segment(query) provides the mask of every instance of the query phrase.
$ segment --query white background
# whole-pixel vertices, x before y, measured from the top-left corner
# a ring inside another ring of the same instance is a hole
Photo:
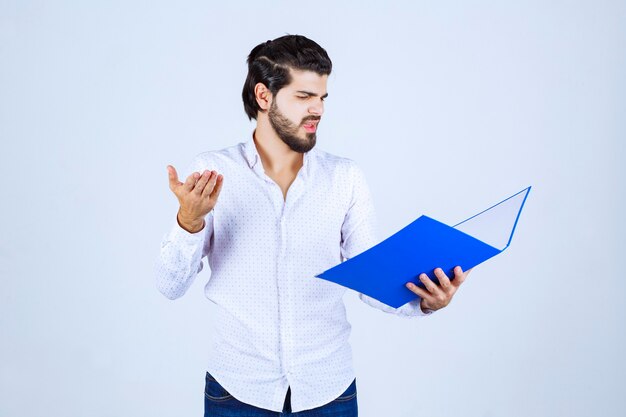
[[[214,306],[202,296],[202,286],[210,276],[205,268],[184,298],[171,302],[156,291],[151,270],[163,235],[171,226],[178,206],[167,185],[166,164],[184,169],[195,154],[247,140],[254,126],[245,117],[240,96],[246,72],[245,57],[256,44],[289,33],[310,36],[327,50],[334,64],[317,147],[356,160],[366,173],[378,211],[381,237],[387,237],[423,213],[453,224],[532,184],[532,188],[510,249],[474,270],[449,307],[425,319],[404,320],[368,307],[350,290],[346,295],[356,367],[360,416],[622,416],[626,411],[624,318],[625,191],[626,77],[626,5],[616,1],[512,1],[312,2],[142,2],[1,1],[0,6],[0,176],[3,185],[0,215],[0,416],[202,416],[204,373]]]

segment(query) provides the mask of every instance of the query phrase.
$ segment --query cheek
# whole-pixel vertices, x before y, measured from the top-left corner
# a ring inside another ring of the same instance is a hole
[[[304,100],[285,100],[282,96],[276,103],[278,108],[282,115],[288,119],[291,123],[299,126],[301,123],[303,118],[308,115],[308,103]]]
[[[301,103],[299,103],[292,106],[289,111],[284,113],[287,118],[294,124],[299,125],[304,117],[306,117],[307,113],[307,106]]]

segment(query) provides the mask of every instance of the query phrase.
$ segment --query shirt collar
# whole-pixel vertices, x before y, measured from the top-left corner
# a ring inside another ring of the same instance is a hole
[[[254,140],[254,130],[249,139],[243,145],[243,154],[250,168],[254,169],[256,165],[260,163],[261,160]],[[313,148],[312,150],[304,153],[303,156],[303,165],[302,170],[307,174],[309,169],[308,164]]]
[[[248,141],[243,144],[243,154],[250,168],[253,169],[260,161],[260,157],[258,151],[254,142],[254,130],[251,136]]]

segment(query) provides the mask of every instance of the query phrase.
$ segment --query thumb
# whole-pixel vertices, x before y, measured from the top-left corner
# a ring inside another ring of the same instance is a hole
[[[173,189],[178,186],[182,184],[179,180],[177,172],[175,168],[171,165],[167,165],[167,167],[169,182],[170,188]]]

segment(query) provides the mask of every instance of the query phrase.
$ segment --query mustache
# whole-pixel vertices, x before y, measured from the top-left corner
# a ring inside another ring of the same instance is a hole
[[[302,120],[301,125],[303,125],[310,121],[317,121],[321,120],[321,117],[319,116],[309,116],[303,119]]]

